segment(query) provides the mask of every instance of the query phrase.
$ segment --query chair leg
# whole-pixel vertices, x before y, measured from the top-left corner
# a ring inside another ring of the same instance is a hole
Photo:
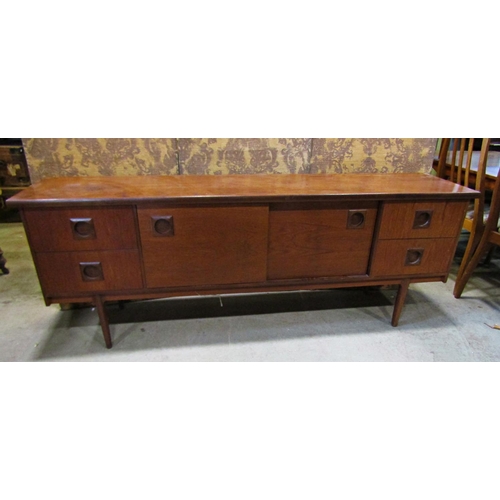
[[[467,244],[466,249],[462,258],[456,279],[456,284],[460,281],[463,274],[473,256],[475,251],[480,243],[482,234],[483,232],[482,228],[476,228],[470,235]]]
[[[460,298],[467,283],[475,269],[478,265],[482,258],[491,248],[492,244],[485,239],[483,239],[477,247],[470,260],[465,266],[462,273],[457,276],[457,280],[454,287],[454,294],[455,298]]]
[[[492,245],[485,258],[483,265],[488,266],[492,263],[491,262],[494,252],[495,248],[495,245]]]

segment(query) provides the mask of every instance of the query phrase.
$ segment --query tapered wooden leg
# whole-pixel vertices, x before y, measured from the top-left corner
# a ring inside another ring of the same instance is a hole
[[[480,243],[484,228],[478,227],[471,232],[466,248],[464,255],[463,255],[459,269],[457,273],[456,283],[460,282],[469,263],[473,256],[475,251]]]
[[[104,306],[104,302],[101,296],[97,295],[95,298],[95,302],[98,313],[103,334],[106,346],[109,350],[112,346],[112,342],[110,332],[108,319],[105,310]]]
[[[478,265],[482,258],[491,248],[492,244],[488,242],[485,238],[483,238],[463,271],[457,278],[454,289],[454,298],[460,298],[467,283],[475,269]]]
[[[495,244],[494,246],[493,244],[490,249],[487,253],[485,259],[483,263],[484,266],[489,266],[493,257],[494,252],[496,248]]]
[[[404,305],[406,297],[410,282],[409,280],[403,280],[399,286],[399,288],[394,307],[391,325],[395,327],[398,325],[400,315]]]

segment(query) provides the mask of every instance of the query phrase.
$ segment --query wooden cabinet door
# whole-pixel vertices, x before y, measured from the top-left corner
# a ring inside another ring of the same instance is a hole
[[[268,272],[268,279],[285,279],[365,275],[367,271],[377,211],[377,202],[347,202],[343,203],[313,203],[277,204],[271,207],[270,214]]]
[[[266,281],[266,266],[268,219],[268,206],[208,206],[207,207],[139,208],[138,215],[146,281],[149,288],[214,285],[261,282]]]

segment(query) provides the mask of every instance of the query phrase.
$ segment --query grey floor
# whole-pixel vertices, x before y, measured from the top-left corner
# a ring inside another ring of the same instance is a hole
[[[21,223],[2,223],[0,227],[0,246],[3,250],[11,273],[0,277],[0,361],[447,361],[500,361],[500,331],[490,327],[500,323],[500,259],[494,257],[491,266],[479,268],[467,286],[461,299],[454,299],[452,290],[466,235],[461,240],[448,283],[415,284],[411,286],[398,328],[390,327],[390,321],[395,290],[357,289],[174,299],[156,301],[128,302],[122,311],[114,304],[108,306],[114,346],[110,351],[105,348],[96,312],[90,308],[62,311],[57,304],[45,308],[24,232]]]

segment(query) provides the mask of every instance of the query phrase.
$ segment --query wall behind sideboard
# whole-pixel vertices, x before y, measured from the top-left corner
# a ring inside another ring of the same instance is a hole
[[[431,169],[437,139],[408,138],[368,139],[357,138],[349,139],[274,138],[230,139],[23,139],[32,182],[48,177],[71,176],[210,174],[277,173],[410,173],[417,172],[428,173]]]

